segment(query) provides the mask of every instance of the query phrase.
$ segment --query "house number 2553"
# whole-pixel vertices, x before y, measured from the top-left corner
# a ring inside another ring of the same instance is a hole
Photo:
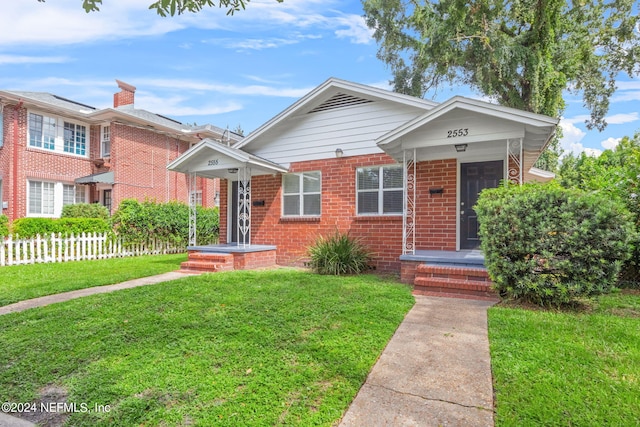
[[[208,160],[208,166],[213,166],[218,165],[219,161],[218,159],[211,159],[213,160]]]
[[[459,128],[461,129],[457,129],[449,130],[447,132],[447,138],[451,138],[467,136],[468,134],[468,128]]]

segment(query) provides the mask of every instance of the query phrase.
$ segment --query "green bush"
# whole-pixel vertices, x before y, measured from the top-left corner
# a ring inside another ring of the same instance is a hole
[[[9,235],[9,230],[8,217],[5,215],[0,215],[0,237]]]
[[[63,218],[96,218],[109,219],[109,212],[107,208],[97,203],[81,203],[77,204],[64,205],[61,216]]]
[[[128,243],[145,242],[153,238],[176,245],[187,245],[189,236],[189,208],[186,204],[178,202],[158,203],[149,200],[142,202],[132,199],[127,199],[122,201],[111,219],[116,233],[124,237]],[[209,208],[197,207],[196,218],[197,244],[208,244],[217,242],[219,229],[219,217],[217,208]]]
[[[603,198],[615,198],[623,202],[634,217],[636,229],[640,233],[640,132],[632,138],[624,137],[613,150],[607,149],[598,157],[589,156],[583,153],[578,158],[570,155],[565,157],[560,168],[559,178],[561,185],[570,188],[577,188],[587,191],[599,192]],[[624,263],[619,279],[618,286],[640,288],[640,241],[636,241],[633,255]]]
[[[630,255],[637,235],[629,213],[617,199],[605,198],[597,194],[565,189],[555,184],[527,184],[522,186],[507,186],[483,191],[475,208],[480,222],[480,235],[487,268],[497,290],[504,297],[527,300],[540,305],[560,305],[571,302],[576,298],[609,292],[615,283],[622,264]]]
[[[57,234],[60,233],[64,235],[78,235],[82,233],[103,233],[112,230],[109,222],[104,219],[98,218],[63,218],[59,219],[51,218],[32,218],[28,217],[15,220],[12,224],[12,233],[22,238],[32,238],[38,235],[43,236],[47,236],[53,233]]]
[[[334,234],[327,237],[320,236],[308,250],[310,258],[309,266],[318,273],[328,275],[357,274],[368,269],[371,259],[371,255],[369,251],[361,242],[356,239],[351,237],[348,233],[341,233],[337,230]]]

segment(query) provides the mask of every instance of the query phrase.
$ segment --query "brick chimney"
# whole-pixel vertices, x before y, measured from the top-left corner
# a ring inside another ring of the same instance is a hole
[[[128,105],[133,106],[136,87],[123,82],[116,79],[116,82],[121,90],[120,92],[114,94],[114,108]]]

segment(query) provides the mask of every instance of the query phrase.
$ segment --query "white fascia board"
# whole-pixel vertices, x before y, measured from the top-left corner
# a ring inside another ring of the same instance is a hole
[[[427,110],[436,107],[438,103],[374,87],[335,78],[330,78],[287,108],[254,131],[246,137],[239,143],[233,146],[236,148],[241,148],[249,144],[254,140],[286,119],[301,110],[306,106],[315,101],[325,92],[332,89],[340,89],[363,95],[396,102],[420,108]]]

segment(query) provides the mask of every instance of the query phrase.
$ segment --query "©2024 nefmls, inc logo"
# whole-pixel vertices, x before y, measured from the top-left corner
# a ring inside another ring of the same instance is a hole
[[[76,413],[99,412],[110,412],[110,405],[106,405],[69,402],[50,402],[30,403],[4,402],[1,406],[1,411],[7,413],[25,413],[34,412],[57,413]]]

